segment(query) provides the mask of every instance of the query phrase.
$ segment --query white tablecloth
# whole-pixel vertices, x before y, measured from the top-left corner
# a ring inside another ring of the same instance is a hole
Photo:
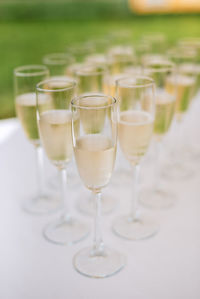
[[[124,269],[114,276],[104,279],[93,279],[82,276],[73,269],[72,260],[75,253],[80,249],[91,244],[92,234],[83,241],[73,246],[60,246],[51,244],[44,239],[41,233],[42,229],[46,223],[56,218],[59,214],[48,216],[36,216],[25,213],[21,208],[21,202],[30,196],[35,192],[35,176],[34,151],[31,145],[27,142],[19,125],[16,120],[2,122],[1,129],[5,124],[10,126],[8,135],[0,140],[0,174],[1,198],[0,221],[0,299],[114,299],[200,299],[200,178],[198,168],[200,164],[197,164],[195,175],[181,182],[171,182],[171,189],[177,193],[178,203],[171,209],[160,211],[144,210],[160,221],[160,230],[158,234],[151,238],[141,241],[126,241],[114,235],[111,230],[111,224],[116,215],[128,211],[130,196],[128,189],[122,186],[115,191],[116,200],[119,200],[118,208],[111,214],[103,217],[103,227],[105,243],[127,255],[127,263]],[[71,190],[71,201],[74,205],[84,188],[80,185],[80,190]],[[73,213],[92,226],[92,219],[81,214],[74,208]],[[54,170],[46,163],[49,173]]]

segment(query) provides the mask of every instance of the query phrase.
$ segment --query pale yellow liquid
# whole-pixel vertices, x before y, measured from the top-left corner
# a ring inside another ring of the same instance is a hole
[[[48,110],[50,111],[43,112],[40,116],[39,125],[41,140],[47,155],[50,160],[57,166],[62,166],[70,161],[72,157],[73,152],[72,137],[72,115],[71,111],[67,110]],[[77,122],[74,122],[75,126],[75,131],[79,131],[79,124],[77,118]]]
[[[115,159],[116,153],[116,146],[113,146],[112,142],[109,138],[99,134],[90,134],[85,136],[78,139],[74,151],[77,165],[80,176],[84,183],[89,189],[94,190],[99,190],[103,187],[107,185],[110,179],[114,166]]]
[[[176,92],[176,112],[179,116],[180,115],[184,113],[188,110],[191,100],[194,94],[195,83],[195,79],[189,76],[183,75],[180,75],[176,76],[172,76],[168,78],[167,82],[166,89],[169,93],[173,93]]]
[[[107,98],[105,98],[105,101],[97,97],[92,97],[94,98],[89,97],[91,98],[86,98],[81,100],[81,106],[89,109],[80,109],[80,120],[83,127],[85,133],[89,134],[100,133],[104,127],[104,125],[108,108],[107,107]],[[94,108],[98,107],[97,108],[97,109]]]
[[[129,162],[133,165],[135,165],[139,163],[141,159],[145,154],[147,150],[150,143],[153,131],[153,118],[149,113],[141,111],[133,110],[128,110],[130,111],[120,112],[119,131],[119,140],[122,151]]]
[[[133,53],[131,48],[127,47],[119,46],[112,48],[109,53],[110,67],[110,73],[113,74],[119,74],[123,72],[126,67],[133,65],[134,59]]]
[[[98,67],[92,68],[94,67],[87,66],[84,72],[81,72],[81,70],[76,72],[76,78],[78,82],[78,93],[81,94],[93,92],[102,92],[103,90],[103,84],[105,73],[100,66],[98,69]]]
[[[156,112],[154,124],[154,133],[159,136],[162,135],[164,135],[169,129],[173,118],[175,107],[175,96],[171,95],[164,91],[157,91],[156,104]]]
[[[16,97],[16,109],[17,115],[21,123],[25,133],[28,139],[35,145],[39,145],[39,135],[36,116],[36,93],[26,93]],[[45,108],[48,104],[48,98],[44,95],[45,96],[42,95],[40,99],[40,109],[45,109]]]

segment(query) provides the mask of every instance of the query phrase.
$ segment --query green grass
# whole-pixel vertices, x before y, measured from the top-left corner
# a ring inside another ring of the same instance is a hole
[[[148,32],[164,32],[167,36],[170,43],[174,42],[177,38],[185,36],[200,36],[200,20],[199,16],[150,16],[142,17],[135,16],[121,20],[109,20],[108,18],[103,20],[92,20],[88,21],[84,20],[68,21],[24,21],[0,22],[0,55],[1,59],[0,72],[0,79],[1,101],[0,118],[13,117],[15,113],[13,95],[13,69],[18,66],[28,64],[41,63],[42,56],[47,53],[64,51],[67,43],[86,40],[93,38],[101,37],[106,34],[113,31],[122,30],[127,28],[132,31],[132,42],[139,39],[142,34]]]

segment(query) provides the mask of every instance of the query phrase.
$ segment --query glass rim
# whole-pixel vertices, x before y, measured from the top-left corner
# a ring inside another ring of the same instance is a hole
[[[42,75],[49,74],[49,72],[48,68],[44,65],[23,65],[25,66],[20,66],[14,69],[14,75],[20,77],[31,77],[38,76]],[[30,70],[28,73],[27,70]]]
[[[121,78],[117,80],[116,79],[116,83],[117,87],[132,88],[138,88],[154,86],[155,85],[155,81],[150,77],[146,76],[141,76],[139,75],[133,76],[129,74],[127,74],[127,76],[123,78]],[[120,83],[124,81],[128,79],[142,79],[148,81],[147,83],[141,84],[131,83],[133,84],[126,83],[128,84],[121,84],[123,83]]]
[[[84,65],[84,64],[79,68],[76,70],[75,71],[75,75],[80,76],[86,76],[97,75],[106,74],[108,72],[108,68],[104,65],[103,64],[95,63],[90,62],[90,63]],[[90,67],[95,69],[90,72],[91,71],[85,71],[85,69],[90,68]],[[100,70],[99,71],[94,68],[98,68],[102,69]]]
[[[118,103],[117,102],[116,98],[103,93],[89,93],[74,97],[71,102],[71,106],[75,108],[90,110],[96,110],[108,108],[113,106]],[[89,107],[85,106],[83,106],[76,104],[77,101],[86,98],[104,98],[111,99],[112,101],[112,103],[107,104],[109,105],[99,106],[101,107],[93,106]]]
[[[75,62],[74,56],[69,53],[64,53],[58,52],[60,53],[53,53],[47,54],[44,56],[43,57],[43,62],[44,64],[55,65],[62,65],[66,63],[68,63],[68,61],[71,63]]]
[[[68,77],[64,78],[64,75],[62,79],[61,79],[53,77],[42,81],[37,84],[36,87],[36,91],[45,92],[59,92],[66,91],[72,89],[77,86],[77,81],[72,78],[73,79],[66,78]],[[71,86],[58,88],[59,89],[51,89],[39,87],[42,86],[46,83],[47,85],[50,82],[66,82],[64,83],[68,82],[71,83]]]
[[[160,59],[154,60],[153,58],[152,62],[150,61],[146,62],[144,67],[144,71],[146,70],[147,72],[147,70],[151,71],[155,73],[162,72],[162,73],[172,71],[175,69],[175,63],[173,63],[173,62],[169,60]],[[154,65],[159,66],[159,68],[155,68]]]

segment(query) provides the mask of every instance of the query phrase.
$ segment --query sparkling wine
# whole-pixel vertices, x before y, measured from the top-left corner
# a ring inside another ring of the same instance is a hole
[[[101,98],[95,97],[86,98],[82,100],[81,105],[81,106],[86,108],[87,107],[89,109],[80,109],[80,120],[82,125],[85,132],[85,133],[89,134],[100,133],[103,129],[106,117],[106,115],[109,109],[107,107],[107,101],[106,97],[104,102]],[[100,109],[98,108],[103,107]]]
[[[109,138],[104,136],[100,134],[89,134],[77,139],[76,145],[74,150],[75,152],[75,156],[80,176],[84,183],[89,189],[94,190],[98,190],[107,185],[110,179],[114,166],[115,159],[116,153],[116,146],[113,146],[112,142]]]
[[[158,90],[157,89],[156,104],[156,112],[154,124],[154,133],[157,135],[161,135],[165,134],[168,130],[171,124],[173,118],[175,107],[175,96],[171,95],[164,91]]]
[[[49,81],[46,87],[47,90],[52,90],[56,92],[50,92],[49,96],[51,99],[51,109],[65,109],[70,106],[70,100],[73,98],[74,94],[74,87],[73,89],[71,78],[66,76],[55,76],[51,78],[55,80]]]
[[[78,93],[81,94],[87,93],[90,92],[102,92],[103,88],[103,82],[106,70],[101,67],[102,66],[97,67],[99,66],[92,67],[94,66],[87,66],[82,69],[78,70],[77,69],[76,75],[77,81],[78,79]]]
[[[122,151],[131,164],[134,165],[138,164],[146,152],[150,143],[153,131],[153,120],[152,116],[148,113],[143,111],[135,110],[125,111],[120,113],[119,130],[119,140]]]
[[[40,116],[39,125],[40,134],[41,136],[41,140],[47,155],[50,160],[57,166],[62,166],[69,162],[72,157],[73,152],[72,139],[72,132],[71,134],[72,126],[71,127],[72,120],[72,116],[71,111],[67,110],[51,110],[43,112]],[[79,127],[79,121],[77,117],[77,121],[74,122],[75,130],[78,135]]]
[[[176,94],[176,112],[177,114],[181,114],[187,111],[192,98],[194,94],[195,83],[195,79],[192,77],[184,75],[178,75],[176,76],[170,76],[167,81],[167,84],[166,88],[169,93],[174,93],[175,90]]]
[[[110,73],[115,74],[119,74],[123,72],[126,67],[133,65],[134,61],[134,57],[132,48],[131,47],[121,46],[117,46],[110,49],[108,55],[109,67]]]
[[[26,93],[18,96],[17,95],[16,102],[16,109],[17,115],[21,122],[23,128],[28,139],[35,145],[39,145],[39,134],[37,125],[36,112],[36,94],[34,93]],[[40,107],[41,109],[45,109],[45,107],[48,103],[47,99],[45,96],[41,98],[40,103]]]

